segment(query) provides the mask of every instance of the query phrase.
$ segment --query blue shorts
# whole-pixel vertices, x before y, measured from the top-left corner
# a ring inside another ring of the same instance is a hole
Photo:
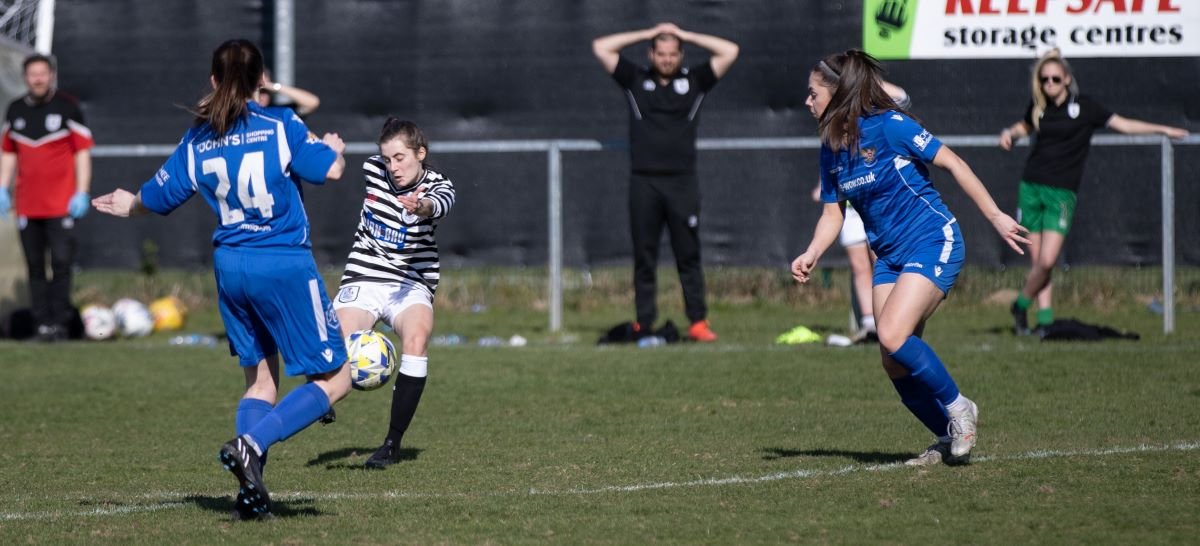
[[[879,256],[874,266],[873,285],[894,284],[902,273],[914,273],[924,276],[936,285],[944,294],[948,294],[961,270],[965,260],[965,245],[956,221],[944,225],[941,233],[927,238],[912,247],[907,251],[886,256]]]
[[[214,251],[214,267],[219,298],[219,308],[227,333],[232,354],[238,356],[241,367],[255,366],[266,356],[282,353],[286,374],[290,376],[322,374],[337,370],[346,360],[347,356],[338,321],[310,251],[306,249],[232,249],[225,246]]]

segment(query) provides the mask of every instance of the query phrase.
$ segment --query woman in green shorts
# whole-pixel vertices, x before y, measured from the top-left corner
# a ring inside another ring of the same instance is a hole
[[[999,143],[1004,150],[1011,150],[1013,143],[1021,137],[1033,135],[1032,149],[1026,163],[1019,187],[1017,220],[1029,230],[1031,267],[1022,290],[1011,308],[1016,334],[1029,334],[1026,311],[1035,298],[1038,304],[1037,327],[1043,327],[1053,322],[1051,299],[1051,275],[1072,222],[1076,204],[1076,197],[1093,132],[1102,126],[1123,134],[1162,134],[1175,139],[1187,137],[1187,130],[1121,117],[1080,92],[1069,66],[1057,48],[1040,57],[1032,71],[1032,99],[1023,119],[1003,129]]]

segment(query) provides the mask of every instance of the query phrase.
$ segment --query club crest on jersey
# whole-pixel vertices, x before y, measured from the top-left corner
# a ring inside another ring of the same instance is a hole
[[[51,132],[59,130],[62,126],[62,118],[61,114],[48,114],[45,119],[45,126],[46,130]]]
[[[860,154],[866,167],[873,167],[876,163],[876,149],[872,147],[868,148],[860,148]]]
[[[1078,118],[1081,109],[1079,104],[1075,102],[1071,102],[1068,106],[1068,114],[1071,119],[1075,119]]]
[[[654,91],[656,87],[655,83],[650,79],[645,79],[642,85],[644,90],[649,92],[650,91]]]
[[[684,95],[688,93],[690,89],[690,84],[688,79],[684,78],[678,78],[673,81],[673,88],[677,94]]]
[[[26,122],[23,118],[17,117],[12,123],[13,128],[18,131],[23,130],[26,126]]]

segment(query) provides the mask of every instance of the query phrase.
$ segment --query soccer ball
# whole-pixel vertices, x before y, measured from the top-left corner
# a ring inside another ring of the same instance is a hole
[[[128,337],[140,337],[148,335],[153,331],[154,321],[152,316],[146,306],[136,300],[129,298],[123,298],[116,301],[112,308],[117,320],[117,324],[121,334]]]
[[[347,340],[348,357],[353,385],[354,389],[367,391],[377,389],[386,384],[394,373],[397,360],[394,347],[390,340],[384,335],[373,330],[360,330],[351,334]]]
[[[149,311],[153,318],[153,331],[178,330],[183,327],[185,319],[185,313],[183,304],[178,298],[171,296],[167,296],[156,300],[151,303],[149,307]]]
[[[86,305],[81,312],[81,317],[84,327],[84,333],[87,338],[93,340],[103,340],[111,338],[115,332],[117,327],[117,322],[116,317],[113,311],[107,307],[96,305]]]

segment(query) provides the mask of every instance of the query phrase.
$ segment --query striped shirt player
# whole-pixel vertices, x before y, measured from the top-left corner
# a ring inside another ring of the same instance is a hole
[[[355,238],[342,278],[338,300],[339,304],[354,301],[348,297],[355,292],[354,286],[364,283],[411,283],[428,292],[430,301],[436,292],[440,276],[439,254],[435,236],[437,224],[451,209],[455,200],[455,191],[452,182],[439,172],[426,167],[423,177],[414,184],[398,191],[381,156],[375,155],[364,161],[363,168],[367,194],[355,234]],[[433,215],[428,217],[418,217],[404,210],[397,201],[397,195],[418,192],[432,203]]]
[[[455,203],[456,193],[451,181],[427,165],[428,143],[423,131],[413,122],[390,116],[384,123],[378,142],[380,153],[367,159],[363,164],[366,192],[359,223],[335,303],[344,334],[349,337],[355,332],[372,328],[381,319],[401,338],[401,356],[393,387],[392,402],[387,434],[382,444],[364,463],[369,468],[383,469],[401,460],[401,441],[413,419],[424,390],[429,369],[428,344],[434,321],[433,297],[440,279],[439,254],[435,236],[436,228]]]

